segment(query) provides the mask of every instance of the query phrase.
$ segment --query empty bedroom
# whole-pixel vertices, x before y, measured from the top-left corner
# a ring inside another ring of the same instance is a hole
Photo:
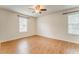
[[[0,54],[79,54],[79,6],[77,5],[0,5]]]

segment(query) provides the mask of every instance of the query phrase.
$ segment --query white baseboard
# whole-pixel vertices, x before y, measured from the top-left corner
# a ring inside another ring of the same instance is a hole
[[[73,43],[79,44],[79,41],[78,41],[73,40],[75,41],[71,40],[73,41],[67,39],[63,39],[63,40],[60,38],[54,38],[47,36],[38,34],[40,35],[38,36],[47,37],[45,38],[55,39],[65,41]]]
[[[18,40],[16,39],[27,37],[32,36],[34,35],[30,35],[28,36],[24,36],[14,37],[7,39],[1,40],[0,43],[9,41],[14,40]]]
[[[59,38],[52,38],[48,36],[42,35],[37,35],[39,36],[46,37],[47,38],[60,40],[69,42],[79,44],[79,41],[73,41],[66,39],[68,40],[64,39],[63,40]],[[17,40],[17,39],[25,37],[33,36],[35,35],[30,35],[28,36],[16,37],[4,40],[0,41],[0,43],[13,40]]]

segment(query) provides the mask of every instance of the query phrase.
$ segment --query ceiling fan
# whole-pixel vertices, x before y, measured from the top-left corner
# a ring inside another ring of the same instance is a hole
[[[47,11],[47,9],[42,5],[35,5],[31,8],[28,8],[33,10],[32,13],[37,13],[41,14],[43,11]]]

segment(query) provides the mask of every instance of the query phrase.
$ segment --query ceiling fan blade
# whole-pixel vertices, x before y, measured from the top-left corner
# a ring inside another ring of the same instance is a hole
[[[47,9],[39,9],[42,11],[47,11]]]

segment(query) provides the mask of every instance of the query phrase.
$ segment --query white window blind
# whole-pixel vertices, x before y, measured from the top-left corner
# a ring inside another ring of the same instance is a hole
[[[19,32],[27,32],[27,18],[24,17],[20,17],[19,15]]]
[[[68,16],[68,33],[73,34],[79,35],[79,14],[72,14]]]

